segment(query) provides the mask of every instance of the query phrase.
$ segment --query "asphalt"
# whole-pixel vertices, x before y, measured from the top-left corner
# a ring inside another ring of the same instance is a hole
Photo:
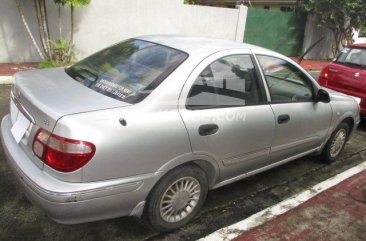
[[[366,123],[362,122],[357,131],[347,145],[339,160],[329,165],[322,163],[319,157],[309,156],[302,158],[260,174],[245,179],[230,185],[209,192],[205,205],[201,213],[188,225],[172,233],[160,234],[151,229],[142,221],[132,218],[120,218],[84,224],[67,226],[58,224],[52,221],[40,210],[29,202],[18,185],[5,160],[2,148],[0,148],[0,241],[21,240],[35,240],[39,241],[54,240],[67,240],[71,241],[98,240],[195,240],[203,237],[219,229],[247,218],[256,213],[280,202],[356,165],[366,161]],[[0,119],[9,111],[9,94],[11,85],[0,85]],[[282,232],[277,232],[278,236],[263,236],[267,240],[327,240],[319,236],[312,239],[304,239],[304,235],[288,239],[286,229]],[[253,229],[255,235],[275,234],[265,230],[264,226],[260,226],[263,232]],[[366,229],[366,218],[358,220],[361,231]],[[293,224],[306,224],[303,219],[293,218]],[[320,219],[319,212],[312,212],[312,220]],[[359,236],[351,236],[352,239],[330,239],[331,240],[353,240],[358,241]],[[348,227],[346,222],[340,222],[341,227],[345,229]],[[246,233],[243,233],[240,240],[247,240]],[[309,227],[312,233],[320,227]],[[362,238],[366,237],[363,232],[358,232]],[[328,203],[333,202],[335,197],[331,195],[332,199]],[[352,202],[345,206],[355,206]],[[290,223],[286,222],[282,227],[286,227]],[[322,226],[323,229],[328,229],[328,226]],[[319,71],[312,72],[316,76]],[[262,236],[256,236],[254,240],[258,239]]]

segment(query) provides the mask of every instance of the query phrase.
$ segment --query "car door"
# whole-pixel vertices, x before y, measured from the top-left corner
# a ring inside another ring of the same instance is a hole
[[[217,162],[220,168],[220,179],[224,180],[255,169],[268,164],[270,147],[274,133],[274,118],[272,110],[268,103],[265,92],[257,74],[258,69],[253,65],[253,58],[249,50],[230,50],[217,53],[205,59],[193,70],[182,91],[179,102],[179,110],[188,132],[193,153],[210,156]]]
[[[316,88],[315,84],[304,72],[294,65],[287,61],[278,57],[263,55],[256,55],[264,74],[271,98],[271,107],[274,113],[276,122],[275,133],[270,154],[271,162],[276,162],[302,154],[313,151],[321,145],[325,138],[332,118],[332,112],[330,104],[316,101],[315,94]]]
[[[328,70],[328,76],[327,87],[352,95],[360,97],[365,95],[366,83],[366,72],[365,68],[366,64],[366,49],[358,48],[344,48],[337,59],[335,63],[330,64]]]

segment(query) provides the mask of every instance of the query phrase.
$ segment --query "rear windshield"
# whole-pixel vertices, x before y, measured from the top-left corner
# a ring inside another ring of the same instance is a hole
[[[94,54],[66,69],[67,74],[85,86],[104,95],[126,102],[133,104],[142,100],[153,90],[176,68],[189,56],[185,53],[165,46],[141,40],[131,39],[112,46]]]
[[[337,63],[347,65],[353,66],[355,67],[366,68],[366,49],[356,48],[344,48],[340,53],[337,58],[336,61]]]

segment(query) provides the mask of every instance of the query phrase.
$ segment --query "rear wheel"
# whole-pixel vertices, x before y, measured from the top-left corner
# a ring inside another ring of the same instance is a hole
[[[203,205],[208,190],[207,177],[204,171],[197,166],[193,165],[186,165],[172,170],[161,179],[150,194],[147,203],[146,212],[149,223],[158,231],[170,231],[179,228],[187,223],[196,215]]]
[[[339,156],[345,145],[348,138],[349,133],[350,129],[348,124],[346,122],[342,122],[334,131],[331,136],[323,150],[322,155],[322,156],[326,162],[332,162],[336,160]]]

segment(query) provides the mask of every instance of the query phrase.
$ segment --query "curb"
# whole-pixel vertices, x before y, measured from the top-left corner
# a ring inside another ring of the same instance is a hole
[[[5,84],[12,84],[12,76],[0,76],[0,85]]]
[[[243,220],[224,228],[218,230],[212,233],[205,237],[198,240],[199,241],[213,241],[220,240],[227,241],[231,240],[252,229],[256,227],[272,220],[278,216],[291,210],[315,196],[324,191],[357,174],[365,170],[366,170],[366,162],[362,163],[349,169],[314,186],[275,205],[265,209]]]

